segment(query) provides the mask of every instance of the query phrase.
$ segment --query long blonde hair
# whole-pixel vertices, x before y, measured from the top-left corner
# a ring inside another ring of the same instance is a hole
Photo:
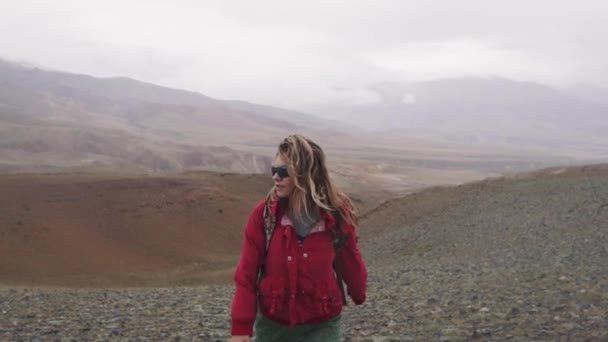
[[[289,176],[293,178],[295,186],[287,201],[287,214],[300,218],[305,214],[310,214],[314,205],[331,212],[334,216],[338,215],[343,222],[356,226],[358,222],[357,213],[349,197],[338,189],[331,179],[327,168],[325,154],[319,145],[302,135],[294,134],[287,137],[279,144],[277,153],[288,165]],[[273,201],[278,200],[275,192],[272,188],[268,195],[268,199]]]

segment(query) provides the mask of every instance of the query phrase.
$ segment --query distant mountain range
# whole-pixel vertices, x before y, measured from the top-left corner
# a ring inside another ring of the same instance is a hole
[[[416,163],[449,158],[483,158],[501,155],[501,165],[506,150],[510,161],[525,155],[524,161],[557,158],[567,163],[571,160],[608,160],[608,107],[601,101],[590,101],[591,94],[582,88],[577,92],[566,92],[539,84],[501,79],[459,78],[407,84],[385,83],[372,87],[381,97],[379,103],[353,106],[316,106],[302,112],[234,100],[218,100],[196,92],[168,88],[123,77],[101,78],[43,69],[0,60],[0,171],[31,171],[68,169],[114,169],[159,172],[176,172],[195,169],[242,172],[264,172],[271,161],[272,150],[283,137],[294,132],[306,134],[326,146],[341,160],[363,159],[377,161],[381,150],[400,160],[416,158]]]
[[[297,131],[311,135],[341,135],[331,127],[337,124],[297,112],[239,101],[220,101],[195,92],[167,88],[127,78],[101,78],[39,69],[0,60],[0,170],[31,170],[68,167],[110,167],[167,172],[189,169],[225,170],[241,172],[262,172],[270,162],[270,157],[238,151],[229,147],[236,145],[256,146],[274,146],[289,132]]]
[[[600,88],[593,88],[594,92],[580,87],[569,90],[560,90],[537,83],[527,82],[518,82],[502,78],[454,78],[407,84],[387,83],[376,85],[371,89],[380,95],[380,101],[374,104],[351,106],[312,106],[307,109],[339,119],[346,119],[372,130],[380,131],[379,136],[405,137],[430,141],[450,143],[502,145],[517,147],[539,147],[583,151],[590,155],[597,153],[608,158],[608,102],[601,98]]]

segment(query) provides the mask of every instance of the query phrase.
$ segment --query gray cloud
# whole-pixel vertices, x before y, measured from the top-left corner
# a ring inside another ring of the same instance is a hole
[[[235,98],[290,107],[313,103],[343,102],[362,103],[375,100],[376,96],[368,85],[388,81],[405,81],[465,75],[495,75],[522,80],[533,80],[560,86],[581,82],[608,86],[608,25],[608,4],[603,1],[472,1],[319,1],[294,2],[278,1],[113,1],[26,1],[0,4],[0,56],[27,61],[52,68],[101,76],[125,75],[169,86],[196,90],[217,98]]]

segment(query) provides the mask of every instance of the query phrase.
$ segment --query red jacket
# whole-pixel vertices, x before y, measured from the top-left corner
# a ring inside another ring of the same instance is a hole
[[[304,240],[300,248],[295,230],[281,208],[275,202],[270,209],[277,218],[277,224],[269,247],[267,257],[264,261],[265,238],[263,219],[263,209],[266,202],[261,202],[254,208],[247,222],[241,257],[234,276],[236,290],[232,305],[232,335],[252,335],[253,325],[258,309],[267,317],[276,322],[286,325],[319,323],[336,316],[341,312],[343,304],[341,295],[333,268],[335,251],[330,230],[335,227],[335,220],[329,212],[322,211],[323,224],[316,226]],[[342,229],[349,238],[339,254],[343,278],[347,286],[347,292],[356,304],[361,304],[365,301],[367,284],[367,270],[357,245],[357,237],[353,226],[345,223]],[[260,283],[258,290],[257,281],[259,269],[263,261],[266,275]]]

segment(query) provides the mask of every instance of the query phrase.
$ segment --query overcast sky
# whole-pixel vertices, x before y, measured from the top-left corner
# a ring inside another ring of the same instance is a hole
[[[520,80],[532,80],[558,86],[568,86],[582,81],[608,87],[608,1],[602,0],[493,0],[337,1],[327,0],[287,1],[283,0],[203,1],[114,1],[18,1],[2,0],[0,4],[0,57],[27,61],[44,67],[99,76],[127,76],[163,85],[194,90],[219,99],[239,99],[294,108],[307,104],[330,102],[368,102],[376,99],[368,85],[388,81],[403,82],[457,76],[499,76]]]

